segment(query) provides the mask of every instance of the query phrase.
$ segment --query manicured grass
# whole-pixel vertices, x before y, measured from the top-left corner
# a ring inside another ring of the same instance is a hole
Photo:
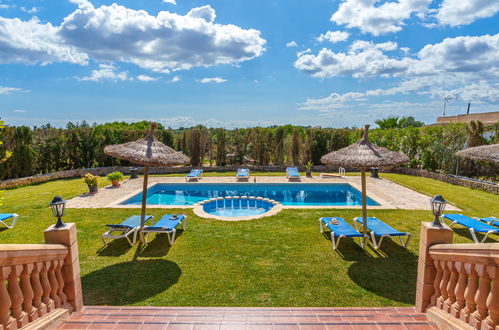
[[[401,231],[408,231],[415,234],[407,250],[394,241],[386,240],[379,252],[369,248],[364,253],[356,241],[343,240],[338,251],[332,251],[330,240],[319,233],[318,218],[324,216],[340,216],[349,221],[360,214],[360,210],[285,210],[275,216],[253,221],[229,223],[198,218],[189,210],[153,209],[148,212],[157,218],[166,213],[184,213],[188,215],[187,231],[181,233],[173,247],[168,246],[166,238],[161,235],[146,246],[129,247],[125,240],[115,241],[104,248],[99,236],[105,231],[104,224],[118,222],[138,211],[131,209],[67,209],[64,221],[77,223],[84,299],[85,305],[153,305],[184,306],[378,306],[413,305],[416,281],[418,244],[420,222],[432,220],[431,211],[371,210],[368,215],[377,216]],[[20,217],[14,229],[0,231],[0,243],[43,243],[43,230],[56,221],[47,205],[54,195],[59,194],[68,199],[87,190],[81,179],[57,181],[6,191],[2,212],[17,212]],[[499,215],[499,196],[422,178],[390,174],[383,174],[386,178],[431,195],[439,193],[462,209],[466,215]],[[468,232],[458,228],[454,242],[471,242]]]

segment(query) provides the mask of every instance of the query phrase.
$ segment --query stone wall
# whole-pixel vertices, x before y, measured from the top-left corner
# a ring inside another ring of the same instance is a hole
[[[429,178],[437,180],[456,185],[477,189],[496,194],[499,194],[499,185],[495,185],[478,182],[471,181],[469,180],[451,177],[445,174],[430,172],[425,170],[408,168],[399,167],[391,170],[389,172],[401,174],[410,175]]]
[[[91,173],[98,176],[105,176],[110,173],[118,170],[124,174],[129,174],[132,167],[126,166],[128,167],[110,167],[90,168],[70,170],[56,172],[26,177],[0,181],[0,189],[5,189],[14,188],[20,186],[35,184],[61,179],[82,177],[87,173]],[[251,166],[231,165],[227,166],[195,167],[198,169],[203,169],[204,172],[222,172],[235,171],[239,168],[243,167],[248,168],[252,171],[277,172],[284,172],[287,166]],[[150,174],[164,174],[187,173],[194,168],[190,166],[183,166],[179,167],[152,167],[148,170]],[[314,166],[313,170],[322,172],[332,170],[325,166]],[[143,168],[138,167],[138,173],[143,174]],[[305,167],[297,167],[301,171],[305,171]]]

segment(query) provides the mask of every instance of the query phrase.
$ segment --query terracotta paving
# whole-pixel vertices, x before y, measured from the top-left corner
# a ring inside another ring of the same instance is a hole
[[[354,329],[422,329],[438,329],[426,318],[425,314],[417,313],[414,307],[362,308],[248,308],[188,307],[96,307],[86,306],[81,312],[73,313],[70,318],[57,325],[57,329],[179,329],[185,330],[204,329],[230,330],[248,329],[293,329],[297,330]]]

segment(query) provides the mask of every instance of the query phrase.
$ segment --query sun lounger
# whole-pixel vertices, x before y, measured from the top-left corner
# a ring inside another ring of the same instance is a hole
[[[1,224],[10,229],[14,226],[18,217],[18,215],[13,213],[9,214],[0,214],[0,224]],[[9,220],[12,219],[12,220],[9,226],[6,221]]]
[[[482,243],[486,240],[489,235],[494,233],[499,235],[499,228],[490,225],[476,220],[472,218],[465,216],[461,214],[444,214],[441,219],[446,219],[450,221],[450,227],[456,223],[465,227],[469,230],[472,237],[475,243]],[[479,242],[476,236],[475,232],[484,233],[485,237]]]
[[[490,225],[497,226],[499,226],[499,218],[495,217],[488,217],[484,218],[472,217],[475,219],[486,223]]]
[[[238,169],[237,172],[236,177],[236,181],[243,180],[241,179],[249,180],[249,173],[250,173],[249,169]]]
[[[344,178],[345,176],[345,169],[342,167],[340,167],[338,173],[339,174],[325,173],[320,173],[320,177],[321,179],[334,178]]]
[[[186,175],[185,179],[187,180],[185,181],[189,181],[192,179],[196,179],[198,182],[203,176],[203,170],[199,169],[192,169],[190,173]]]
[[[295,167],[288,167],[286,170],[286,177],[288,180],[295,179],[300,180],[300,175],[297,168]]]
[[[118,224],[107,224],[106,226],[112,228],[105,233],[101,237],[104,243],[104,244],[108,244],[113,239],[126,238],[130,245],[133,246],[136,242],[137,234],[140,228],[141,222],[141,216],[135,215]],[[154,218],[153,216],[145,216],[145,223]],[[130,237],[133,233],[133,237],[131,240]],[[117,235],[112,233],[122,233]]]
[[[352,238],[359,237],[361,244],[362,248],[365,249],[365,245],[367,241],[362,234],[357,231],[341,217],[324,217],[319,219],[321,233],[324,233],[324,226],[330,229],[330,233],[333,249],[336,249],[338,246],[341,238],[345,237],[348,238]]]
[[[181,223],[184,231],[186,229],[186,225],[187,217],[184,215],[178,215],[176,216],[169,214],[164,216],[155,224],[151,226],[147,226],[143,228],[140,232],[140,234],[146,244],[150,233],[155,233],[157,234],[162,233],[166,233],[168,237],[170,245],[174,244],[176,233],[176,229]]]
[[[367,227],[370,232],[373,244],[375,249],[379,249],[382,242],[383,238],[388,237],[399,237],[400,242],[403,247],[407,247],[409,241],[412,235],[407,232],[401,232],[393,228],[385,223],[379,219],[375,217],[367,217]],[[353,219],[356,227],[357,227],[357,222],[363,226],[363,217],[358,217]],[[406,240],[404,243],[402,237],[407,236]],[[376,242],[376,236],[381,238]]]

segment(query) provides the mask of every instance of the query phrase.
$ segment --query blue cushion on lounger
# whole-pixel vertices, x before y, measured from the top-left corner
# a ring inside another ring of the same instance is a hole
[[[404,236],[408,233],[402,232],[401,232],[388,225],[379,219],[375,217],[367,217],[367,228],[371,231],[377,236],[387,235],[390,236]],[[354,220],[363,225],[363,219],[362,217],[358,217]]]
[[[164,216],[157,222],[157,223],[152,226],[149,226],[145,229],[150,230],[172,230],[178,226],[182,221],[185,217],[185,215],[179,215],[177,216],[169,214]]]
[[[137,215],[134,215],[119,224],[107,224],[106,226],[113,228],[124,228],[122,229],[130,228],[134,228],[141,225],[141,216]],[[145,223],[150,220],[153,217],[146,214],[145,219]]]

